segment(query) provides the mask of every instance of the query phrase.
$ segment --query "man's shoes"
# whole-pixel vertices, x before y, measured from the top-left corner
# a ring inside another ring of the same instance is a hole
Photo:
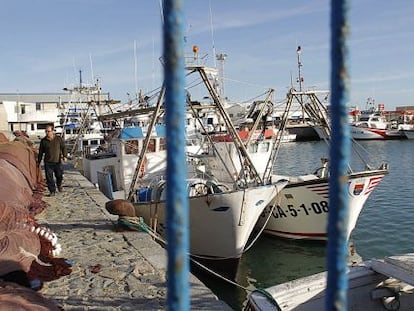
[[[51,192],[46,196],[51,197],[52,197],[56,195],[56,192]]]
[[[61,186],[59,186],[57,187],[59,192],[63,192],[63,187]]]

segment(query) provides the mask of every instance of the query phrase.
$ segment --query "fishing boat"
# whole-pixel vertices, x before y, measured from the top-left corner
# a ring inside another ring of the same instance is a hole
[[[214,261],[224,269],[227,275],[233,275],[232,267],[236,268],[237,264],[245,249],[248,240],[260,215],[265,207],[272,202],[287,182],[282,180],[276,183],[234,189],[213,179],[199,178],[187,178],[186,185],[189,202],[190,255],[197,260],[208,261]],[[135,213],[143,218],[145,222],[166,238],[166,180],[161,180],[144,188],[140,188],[137,199],[134,203]]]
[[[239,163],[232,181],[223,180],[217,176],[209,176],[207,172],[199,170],[200,166],[189,160],[189,176],[186,181],[189,201],[190,233],[190,253],[192,257],[205,261],[219,261],[220,266],[229,266],[237,267],[237,263],[244,251],[249,238],[260,215],[266,206],[274,200],[287,181],[283,180],[272,183],[263,179],[259,176],[237,131],[234,127],[217,93],[211,84],[209,75],[215,73],[214,69],[198,66],[188,66],[188,70],[199,75],[214,102],[205,108],[188,100],[189,110],[193,111],[197,110],[193,117],[201,115],[202,110],[213,110],[219,114],[224,123],[220,134],[207,130],[202,133],[206,145],[210,143],[208,148],[216,149],[215,140],[218,135],[228,135],[231,139],[231,147],[238,152]],[[166,180],[161,180],[139,188],[129,194],[135,196],[134,205],[136,215],[143,217],[145,222],[151,226],[162,235],[165,236],[166,220],[166,203],[165,198]],[[200,119],[200,129],[205,129]],[[136,180],[132,180],[133,187]],[[204,152],[207,147],[203,147]]]
[[[211,82],[211,75],[215,75],[215,69],[203,66],[196,65],[186,67],[193,75],[198,73],[214,102],[204,105],[187,98],[187,110],[198,123],[198,131],[190,135],[192,141],[202,138],[196,145],[196,150],[187,149],[188,159],[188,176],[185,180],[189,204],[190,255],[196,260],[207,264],[216,271],[231,278],[235,276],[239,260],[246,249],[249,238],[260,215],[266,206],[272,203],[286,184],[286,180],[271,181],[258,175],[247,150],[232,122]],[[166,169],[165,150],[156,149],[157,143],[150,143],[156,138],[154,133],[160,134],[160,117],[164,109],[163,90],[161,90],[160,97],[152,111],[151,119],[145,131],[129,155],[136,161],[136,165],[122,165],[129,170],[123,173],[125,199],[133,202],[135,215],[142,218],[151,229],[160,234],[162,238],[166,238]],[[205,153],[207,149],[216,149],[215,142],[217,135],[228,135],[231,139],[231,148],[236,151],[238,162],[236,171],[232,171],[232,179],[224,181],[216,176],[210,176],[200,165],[201,154]],[[224,121],[219,131],[205,126],[203,116],[211,115],[211,111],[215,113]],[[132,130],[125,128],[122,133]],[[125,185],[128,177],[129,188]],[[165,136],[162,141],[165,143]]]
[[[139,158],[139,153],[144,143],[147,133],[148,125],[144,126],[136,126],[119,129],[118,133],[112,138],[108,146],[100,151],[86,156],[82,158],[83,175],[94,184],[98,185],[99,188],[109,199],[120,198],[124,199],[130,188],[131,181],[134,173],[134,169]],[[148,149],[139,171],[139,176],[143,182],[160,178],[165,175],[166,163],[165,125],[156,125],[151,133]],[[190,151],[196,153],[195,149]]]
[[[380,259],[372,259],[350,267],[347,272],[348,282],[347,301],[349,310],[361,311],[388,310],[414,310],[414,253],[390,256]],[[255,290],[249,296],[245,311],[286,311],[325,310],[327,272],[323,272],[267,288],[263,290]]]
[[[279,200],[276,205],[271,205],[266,208],[258,222],[257,228],[264,228],[264,233],[278,237],[296,239],[321,240],[327,240],[327,228],[329,208],[329,161],[328,157],[322,157],[320,166],[310,174],[295,176],[272,175],[273,181],[282,178],[290,181],[282,191]],[[384,163],[378,164],[378,168],[373,168],[364,159],[358,144],[352,144],[355,158],[360,161],[358,169],[352,169],[350,165],[347,177],[349,207],[349,219],[346,230],[348,239],[354,229],[364,204],[377,185],[388,172],[388,165]],[[318,94],[313,91],[296,91],[292,89],[287,97],[312,97],[306,101],[314,104],[312,110],[314,114],[322,119],[318,124],[324,124],[325,137],[330,137],[330,125],[326,118],[325,110],[315,98]]]
[[[105,145],[99,150],[82,158],[83,175],[94,184],[110,199],[124,199],[137,193],[131,186],[132,182],[135,187],[143,187],[154,181],[158,181],[164,178],[166,174],[167,155],[166,150],[166,125],[161,121],[164,110],[162,106],[164,95],[163,89],[157,99],[157,103],[153,106],[98,116],[101,121],[112,122],[114,118],[134,116],[139,122],[122,121],[123,126],[112,133]],[[196,155],[202,152],[201,146],[193,143],[196,136],[191,133],[187,140],[186,153]],[[139,165],[139,169],[135,168]]]
[[[321,164],[313,173],[296,176],[284,176],[276,174],[272,175],[272,180],[285,179],[290,181],[282,190],[277,204],[267,206],[259,220],[256,227],[265,233],[277,237],[295,239],[320,240],[324,241],[328,239],[327,229],[329,209],[329,160],[327,156],[321,158]],[[368,163],[364,157],[363,151],[357,143],[352,143],[352,150],[354,157],[354,163],[348,165],[347,179],[349,210],[349,217],[346,229],[346,236],[348,240],[356,224],[367,199],[388,172],[388,164],[379,162],[376,167]],[[310,116],[314,119],[328,146],[331,136],[331,125],[328,119],[328,112],[325,106],[317,96],[321,93],[316,90],[296,90],[292,87],[287,94],[287,104],[295,100],[300,101]],[[277,169],[277,161],[275,164]]]
[[[394,125],[388,121],[382,112],[383,107],[382,103],[375,108],[373,100],[369,97],[367,105],[369,109],[361,111],[355,122],[351,123],[351,134],[353,139],[358,140],[382,140],[401,139],[405,139],[406,137],[404,133],[400,127]]]
[[[329,208],[329,180],[328,163],[327,159],[323,158],[321,168],[315,174],[311,174],[299,176],[289,176],[273,175],[273,179],[285,178],[290,181],[282,191],[278,202],[274,205],[267,206],[258,222],[257,226],[261,229],[264,225],[264,233],[278,237],[294,239],[321,240],[327,240],[328,236],[327,232],[327,228]],[[367,199],[389,170],[385,164],[377,169],[348,173],[347,179],[349,206],[349,220],[347,224],[347,239],[349,238],[356,225],[359,216]]]

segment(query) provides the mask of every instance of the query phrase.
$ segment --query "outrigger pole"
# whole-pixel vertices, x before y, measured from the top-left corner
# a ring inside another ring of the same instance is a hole
[[[263,185],[263,181],[258,173],[252,161],[249,156],[245,146],[234,127],[230,118],[223,106],[221,102],[220,98],[214,89],[209,80],[204,66],[191,66],[187,69],[199,72],[200,75],[215,104],[221,115],[222,116],[226,126],[233,141],[245,161],[245,168],[247,168],[251,178],[255,180],[256,184]],[[243,168],[239,175],[242,175]]]
[[[145,155],[147,151],[152,133],[153,129],[154,128],[160,114],[162,103],[163,105],[165,90],[164,85],[161,89],[155,109],[149,126],[147,132],[140,154],[138,158],[133,177],[130,186],[127,198],[130,201],[132,201],[134,197],[134,192],[136,184],[139,174],[141,168],[144,164]]]

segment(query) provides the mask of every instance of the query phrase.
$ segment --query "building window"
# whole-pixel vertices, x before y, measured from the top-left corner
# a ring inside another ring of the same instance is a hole
[[[36,111],[40,111],[41,109],[41,103],[36,103]]]

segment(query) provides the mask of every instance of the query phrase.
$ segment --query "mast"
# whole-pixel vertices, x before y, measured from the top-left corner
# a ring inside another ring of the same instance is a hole
[[[301,75],[301,69],[302,65],[301,60],[301,46],[298,46],[297,51],[297,58],[298,72],[298,76],[297,81],[299,84],[299,91],[302,91],[302,83],[304,80],[302,76]]]
[[[220,83],[218,92],[220,97],[221,97],[223,100],[225,95],[224,82],[224,62],[227,57],[227,54],[223,53],[220,53],[216,55],[216,58],[219,62],[219,79]]]
[[[82,70],[79,70],[79,88],[82,89]]]
[[[302,84],[304,80],[302,76],[301,75],[301,69],[302,65],[301,58],[301,46],[298,46],[297,51],[297,58],[298,72],[298,76],[297,81],[299,84],[299,92],[302,92]],[[302,122],[305,123],[305,116],[303,98],[301,94],[300,96],[300,104],[302,107]]]

